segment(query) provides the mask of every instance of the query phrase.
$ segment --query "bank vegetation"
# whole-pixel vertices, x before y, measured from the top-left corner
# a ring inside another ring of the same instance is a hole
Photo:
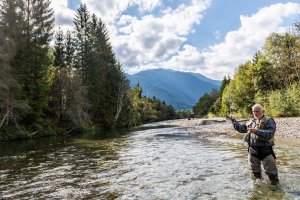
[[[298,22],[288,31],[284,33],[272,33],[266,40],[263,48],[254,55],[253,59],[237,66],[236,70],[233,77],[224,77],[220,90],[214,90],[201,97],[198,102],[193,108],[193,110],[197,117],[214,116],[224,116],[229,114],[233,114],[237,117],[251,117],[251,109],[255,103],[259,103],[264,106],[266,114],[275,117],[293,117],[300,116],[300,22]]]
[[[53,10],[50,6],[50,0],[1,0],[0,6],[0,141],[60,134],[69,134],[81,131],[97,132],[106,129],[135,126],[143,123],[176,118],[174,108],[155,98],[149,98],[142,96],[142,88],[138,85],[132,89],[130,88],[121,64],[117,59],[112,49],[108,32],[103,21],[88,11],[86,5],[82,5],[78,8],[74,17],[74,29],[66,32],[60,31],[54,32],[54,20]]]

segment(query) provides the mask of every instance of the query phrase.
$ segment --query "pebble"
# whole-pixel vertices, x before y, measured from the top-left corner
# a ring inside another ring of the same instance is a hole
[[[178,126],[183,128],[190,133],[198,136],[203,138],[208,137],[213,137],[223,135],[228,136],[233,135],[237,133],[233,128],[231,121],[224,118],[193,118],[191,119],[182,119],[170,120],[159,123],[163,125]],[[277,128],[275,135],[277,137],[283,138],[300,139],[300,117],[287,117],[283,118],[274,118],[275,122],[276,122]],[[241,124],[244,121],[248,121],[248,119],[241,119]]]

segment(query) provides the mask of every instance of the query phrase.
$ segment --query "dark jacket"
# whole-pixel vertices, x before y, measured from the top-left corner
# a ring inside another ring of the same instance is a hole
[[[276,124],[274,120],[265,116],[261,116],[263,117],[259,121],[254,118],[251,120],[246,124],[240,124],[237,120],[233,118],[231,119],[233,124],[234,129],[241,133],[247,133],[246,141],[249,145],[250,146],[273,146],[274,144],[274,136],[276,129]],[[248,132],[248,128],[257,128],[257,130],[256,134],[255,134]]]

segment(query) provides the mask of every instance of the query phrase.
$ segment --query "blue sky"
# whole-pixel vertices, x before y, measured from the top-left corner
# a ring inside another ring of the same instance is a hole
[[[60,27],[65,30],[73,28],[73,19],[76,8],[82,3],[86,4],[90,12],[94,13],[106,23],[110,36],[112,45],[118,59],[122,64],[124,71],[131,74],[143,70],[157,68],[166,68],[180,71],[197,72],[214,79],[220,79],[228,75],[232,76],[237,66],[251,59],[257,50],[261,49],[267,36],[274,32],[284,32],[289,30],[293,23],[300,20],[300,0],[283,1],[275,0],[51,0],[56,19],[56,28]]]

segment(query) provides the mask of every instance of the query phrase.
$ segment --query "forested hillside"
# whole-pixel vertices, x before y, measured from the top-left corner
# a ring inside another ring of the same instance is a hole
[[[0,124],[0,141],[49,135],[72,133],[76,131],[96,131],[107,128],[127,127],[151,121],[170,119],[175,118],[175,112],[173,108],[158,100],[141,96],[142,89],[138,86],[131,90],[122,68],[111,47],[109,35],[104,23],[94,15],[90,13],[84,4],[79,7],[74,18],[74,30],[54,32],[53,10],[50,6],[50,0],[2,0],[1,4],[0,23]],[[54,46],[50,44],[54,40]]]
[[[238,66],[232,79],[229,76],[224,78],[220,91],[214,91],[201,97],[193,109],[197,116],[214,116],[212,115],[222,116],[231,113],[236,116],[245,117],[251,115],[251,108],[255,102],[264,105],[266,114],[275,117],[287,117],[300,116],[300,23],[296,23],[292,30],[283,34],[275,33],[270,35],[266,40],[263,49],[255,54],[252,59]]]
[[[220,86],[220,81],[213,80],[206,77],[200,74],[193,73],[187,72],[183,72],[167,69],[153,69],[149,70],[145,70],[132,75],[127,75],[131,87],[134,87],[138,82],[143,89],[143,95],[151,97],[155,97],[171,105],[178,110],[191,109],[197,101],[205,92],[209,92],[212,88],[218,89]]]

